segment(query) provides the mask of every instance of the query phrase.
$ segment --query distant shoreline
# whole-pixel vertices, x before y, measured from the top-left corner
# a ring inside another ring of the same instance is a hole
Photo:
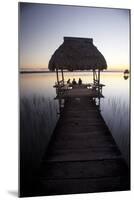
[[[52,71],[20,71],[20,73],[52,73]]]
[[[44,70],[39,71],[35,71],[31,70],[32,71],[19,71],[20,74],[30,74],[35,73],[33,74],[37,73],[35,74],[40,73],[55,73],[55,71],[42,71]],[[119,71],[121,70],[117,71],[108,70],[106,71],[101,71],[104,73],[110,72],[110,73],[114,72],[112,73],[124,73],[124,71]],[[70,72],[68,73],[73,73],[76,72],[74,73],[84,72],[88,72],[92,73],[92,71],[75,71],[71,72],[69,71],[65,71],[65,73],[68,72],[66,73]]]

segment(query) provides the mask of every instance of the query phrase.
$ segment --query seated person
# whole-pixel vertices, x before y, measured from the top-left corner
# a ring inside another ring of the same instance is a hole
[[[79,78],[78,83],[80,86],[82,83],[82,82],[81,78]]]
[[[70,84],[70,79],[68,79],[67,82],[67,84]]]
[[[75,85],[77,84],[75,78],[73,78],[72,84]]]

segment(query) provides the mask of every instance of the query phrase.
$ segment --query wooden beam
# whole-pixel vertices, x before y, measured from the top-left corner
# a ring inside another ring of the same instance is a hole
[[[98,71],[98,84],[100,84],[100,68]]]
[[[58,68],[56,66],[56,70],[57,82],[59,86],[59,77],[58,72]]]
[[[93,83],[95,83],[95,70],[93,70]]]
[[[61,69],[62,77],[63,85],[64,83],[64,78],[63,67]]]
[[[95,80],[97,80],[98,79],[96,71],[95,72]]]

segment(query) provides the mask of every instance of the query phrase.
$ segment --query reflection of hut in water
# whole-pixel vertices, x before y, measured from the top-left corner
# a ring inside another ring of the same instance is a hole
[[[49,70],[53,71],[56,70],[57,76],[57,84],[64,84],[64,77],[63,70],[73,71],[78,70],[92,70],[93,72],[93,82],[94,84],[98,83],[99,85],[100,81],[100,71],[107,68],[107,66],[106,61],[104,57],[100,52],[94,45],[93,43],[93,39],[87,38],[66,37],[65,38],[64,36],[64,41],[62,45],[58,48],[52,56],[49,62]],[[62,80],[59,80],[59,72],[61,69],[62,76]]]

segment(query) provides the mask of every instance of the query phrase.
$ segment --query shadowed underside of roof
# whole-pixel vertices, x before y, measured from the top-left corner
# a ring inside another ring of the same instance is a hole
[[[90,70],[101,69],[99,70],[107,69],[107,65],[106,61],[104,57],[100,52],[93,44],[93,39],[87,38],[66,37],[65,38],[64,36],[64,41],[62,45],[55,51],[51,58],[49,62],[49,67],[48,65],[49,70],[53,71],[57,68],[58,69],[62,69],[62,68],[70,71],[77,70]]]

